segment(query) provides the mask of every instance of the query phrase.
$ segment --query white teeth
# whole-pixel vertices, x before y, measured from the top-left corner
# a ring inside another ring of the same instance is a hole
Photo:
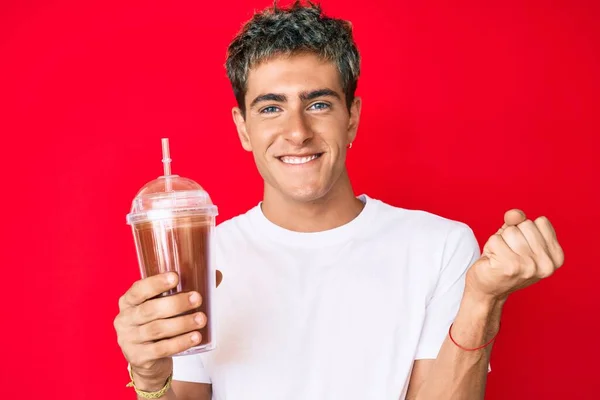
[[[302,157],[286,156],[281,157],[281,161],[288,164],[303,164],[318,158],[318,154],[314,154],[316,155]]]

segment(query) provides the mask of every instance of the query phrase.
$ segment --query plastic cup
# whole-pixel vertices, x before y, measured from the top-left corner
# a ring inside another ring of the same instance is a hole
[[[175,356],[195,354],[212,350],[216,347],[215,317],[213,292],[216,287],[216,275],[212,255],[215,218],[218,213],[217,207],[213,204],[207,192],[196,182],[170,173],[170,159],[167,139],[163,139],[163,151],[164,175],[146,184],[137,194],[132,203],[131,211],[127,216],[127,222],[132,229],[141,276],[143,278],[171,271],[179,274],[179,283],[177,287],[157,297],[169,296],[177,293],[195,291],[202,296],[202,306],[179,315],[191,314],[200,311],[207,315],[207,325],[198,331],[202,334],[201,343]]]

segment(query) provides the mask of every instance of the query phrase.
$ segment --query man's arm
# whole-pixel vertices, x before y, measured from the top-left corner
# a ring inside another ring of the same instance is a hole
[[[503,305],[510,294],[550,276],[564,264],[564,253],[556,238],[556,234],[553,227],[546,217],[541,217],[533,221],[527,219],[521,210],[511,210],[505,214],[505,223],[499,231],[489,239],[484,247],[482,257],[470,267],[467,273],[465,288],[459,309],[452,328],[452,336],[461,347],[452,342],[447,335],[435,360],[416,361],[414,371],[409,384],[408,399],[421,400],[472,400],[484,398],[486,381],[491,345],[477,351],[469,351],[462,348],[472,349],[482,346],[497,334]]]
[[[412,373],[407,396],[407,400],[433,399],[484,399],[489,362],[492,345],[480,350],[472,351],[466,351],[456,346],[447,336],[436,360],[416,360]],[[485,303],[477,300],[466,294],[463,298],[459,312],[452,328],[452,335],[455,341],[463,347],[474,349],[490,341],[498,332],[502,307],[502,303]]]

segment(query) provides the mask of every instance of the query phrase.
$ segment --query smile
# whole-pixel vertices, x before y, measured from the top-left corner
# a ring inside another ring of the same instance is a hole
[[[305,164],[318,158],[323,154],[321,153],[317,153],[319,154],[315,154],[306,156],[282,156],[278,158],[284,163],[287,164],[295,164],[293,165]]]

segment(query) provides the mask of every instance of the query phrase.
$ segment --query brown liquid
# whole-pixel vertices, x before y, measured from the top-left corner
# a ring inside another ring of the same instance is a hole
[[[203,297],[201,306],[179,315],[191,314],[200,311],[207,315],[207,325],[200,330],[202,337],[200,346],[211,342],[210,326],[211,322],[210,307],[209,285],[215,285],[213,276],[209,276],[209,263],[210,235],[212,228],[212,218],[207,216],[188,216],[171,219],[140,223],[133,226],[133,234],[138,251],[141,273],[143,278],[166,272],[173,271],[179,273],[179,283],[177,287],[161,294],[159,297],[171,295],[182,292],[197,291]]]

